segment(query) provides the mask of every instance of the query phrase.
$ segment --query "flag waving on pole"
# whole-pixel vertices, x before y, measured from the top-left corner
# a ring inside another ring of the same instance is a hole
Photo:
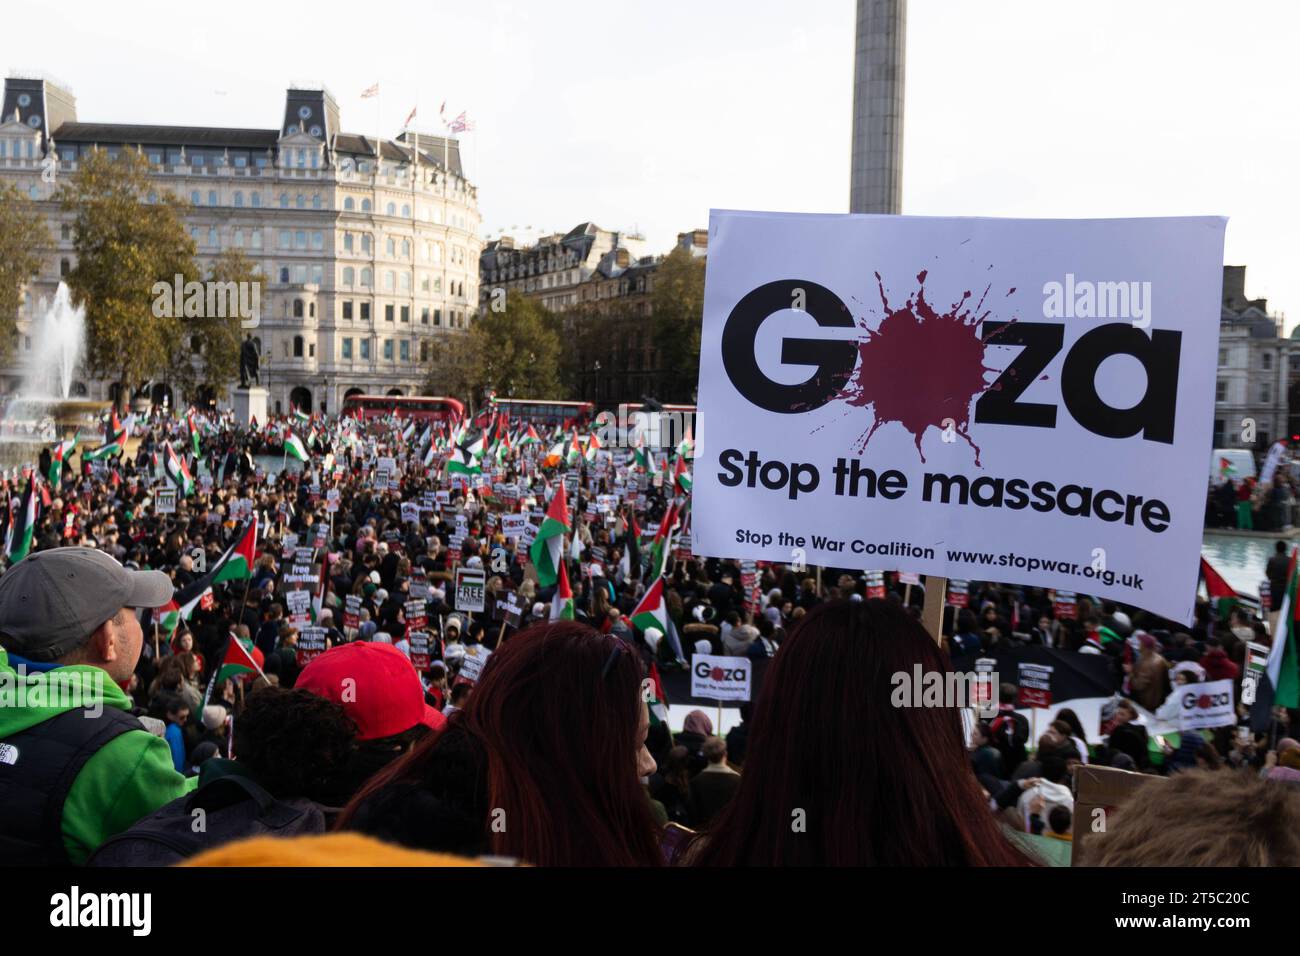
[[[550,620],[574,620],[575,616],[573,594],[569,581],[565,562],[561,561],[559,567],[557,589],[551,603],[551,609]]]
[[[183,497],[187,497],[194,493],[195,484],[185,464],[177,455],[169,440],[165,445],[165,472]]]
[[[545,518],[529,551],[530,558],[536,569],[540,586],[547,587],[557,582],[562,558],[563,535],[570,530],[568,510],[563,483],[560,483],[549,505]]]
[[[405,127],[409,126],[412,121],[417,115],[418,106],[412,108],[403,125]]]
[[[361,98],[371,98],[378,95],[379,91],[379,85],[377,82],[366,89],[360,94]]]

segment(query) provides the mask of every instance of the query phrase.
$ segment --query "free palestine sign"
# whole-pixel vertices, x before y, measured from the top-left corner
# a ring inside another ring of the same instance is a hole
[[[1225,219],[1214,217],[1116,220],[1017,220],[715,212],[711,218],[698,393],[692,547],[698,555],[789,562],[800,550],[807,563],[1019,583],[1109,597],[1184,622],[1192,618],[1204,512],[1204,455],[1211,444]]]

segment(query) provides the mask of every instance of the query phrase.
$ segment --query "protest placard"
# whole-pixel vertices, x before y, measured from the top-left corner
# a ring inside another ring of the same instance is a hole
[[[801,547],[809,564],[879,568],[1076,590],[1125,602],[1182,622],[1192,622],[1206,489],[1186,476],[1201,472],[1212,440],[1225,220],[1218,218],[1095,220],[1015,220],[713,212],[701,344],[693,497],[693,549],[701,556],[782,560]]]
[[[456,569],[454,606],[458,611],[479,612],[484,611],[486,573],[481,569],[475,569],[460,567]]]
[[[308,626],[301,629],[298,638],[296,649],[296,662],[299,667],[303,667],[313,659],[326,651],[327,633],[325,628],[314,626]]]
[[[154,496],[155,510],[158,514],[176,514],[177,492],[175,488],[159,488]]]
[[[1234,682],[1231,678],[1213,681],[1187,684],[1175,689],[1179,706],[1178,721],[1180,731],[1207,729],[1223,726],[1230,726],[1236,723],[1234,695]]]
[[[749,701],[751,692],[752,664],[748,658],[728,656],[693,654],[691,660],[691,696],[722,701]]]
[[[423,671],[428,669],[430,661],[430,634],[425,631],[413,631],[408,634],[409,652],[411,662],[417,671]]]

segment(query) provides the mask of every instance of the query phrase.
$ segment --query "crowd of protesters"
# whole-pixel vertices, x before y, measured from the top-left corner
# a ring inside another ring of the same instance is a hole
[[[31,553],[0,575],[0,672],[34,684],[71,673],[115,716],[100,731],[68,731],[55,707],[0,711],[0,743],[48,760],[0,760],[0,784],[28,787],[28,816],[0,820],[0,862],[159,866],[219,852],[224,863],[289,862],[327,831],[351,832],[350,858],[382,862],[385,844],[465,858],[503,858],[537,865],[1034,865],[1047,861],[1035,840],[1070,841],[1073,772],[1089,763],[1184,779],[1172,790],[1184,817],[1230,836],[1244,825],[1229,803],[1204,797],[1231,784],[1238,803],[1261,799],[1292,825],[1300,819],[1300,750],[1289,729],[1296,714],[1279,708],[1267,729],[1184,733],[1177,743],[1149,740],[1141,712],[1157,717],[1179,683],[1244,675],[1248,642],[1271,643],[1260,618],[1240,607],[1224,620],[1203,600],[1192,628],[1082,595],[1066,617],[1051,591],[969,581],[965,607],[948,607],[939,643],[920,625],[924,589],[887,581],[883,599],[864,571],[696,559],[689,551],[689,517],[676,519],[678,542],[664,558],[664,626],[637,626],[631,619],[650,582],[644,529],[689,513],[689,486],[619,450],[545,465],[546,443],[525,448],[495,419],[482,428],[507,439],[470,474],[448,471],[457,446],[403,420],[274,422],[247,429],[216,415],[198,425],[157,415],[131,426],[138,443],[115,460],[65,465],[43,489]],[[1030,646],[1106,658],[1113,685],[1102,735],[1066,708],[1033,741],[1012,685],[1003,685],[998,716],[967,727],[954,707],[891,707],[890,675]],[[695,652],[764,661],[761,687],[729,732],[694,708],[671,731],[658,675],[684,670]],[[543,511],[569,475],[573,512],[563,551],[574,611],[557,615],[557,584],[541,584],[525,543],[503,533],[503,515]],[[37,573],[52,587],[113,595],[99,618],[76,617],[57,635],[26,602]],[[1112,862],[1187,863],[1187,846],[1153,843],[1136,824],[1102,843]],[[205,576],[255,520],[255,549],[249,573],[205,587]],[[169,487],[163,457],[176,453],[194,481],[168,513],[158,513],[158,486]],[[458,610],[453,589],[458,566],[486,573],[484,610]],[[280,455],[287,432],[310,429],[308,461],[292,470],[258,456]],[[1295,826],[1248,862],[1300,865]],[[19,830],[23,819],[51,819],[39,787],[60,778],[54,829]],[[69,549],[100,551],[113,566],[63,574]],[[172,602],[129,595],[160,586],[151,572],[166,575]],[[32,480],[15,474],[3,492],[16,503]],[[310,590],[307,616],[288,594]],[[323,645],[300,647],[308,627]]]

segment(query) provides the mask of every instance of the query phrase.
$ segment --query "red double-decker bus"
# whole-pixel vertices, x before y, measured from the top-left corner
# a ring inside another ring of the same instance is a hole
[[[495,398],[493,404],[497,413],[505,414],[508,424],[525,423],[552,428],[558,426],[564,428],[582,428],[590,424],[594,411],[594,403],[588,402]]]
[[[464,406],[459,400],[449,397],[426,397],[390,396],[358,394],[345,397],[341,414],[356,418],[362,421],[394,415],[399,418],[412,419],[423,422],[459,422],[465,414]]]

